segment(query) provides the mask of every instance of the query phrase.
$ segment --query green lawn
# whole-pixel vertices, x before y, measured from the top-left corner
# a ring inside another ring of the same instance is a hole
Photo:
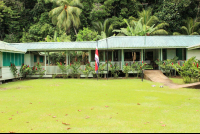
[[[108,81],[103,79],[99,80],[91,79],[35,79],[23,81],[11,82],[7,84],[0,85],[0,132],[14,132],[21,133],[25,132],[30,133],[51,133],[55,132],[60,133],[87,133],[85,132],[104,133],[106,132],[111,133],[140,133],[144,132],[169,133],[179,133],[200,132],[200,109],[199,105],[200,99],[200,90],[196,89],[171,89],[167,87],[160,88],[161,83],[155,83],[145,80],[142,83],[140,79],[109,79]],[[66,123],[71,125],[66,125],[62,123]],[[156,85],[156,87],[152,87],[152,85]]]

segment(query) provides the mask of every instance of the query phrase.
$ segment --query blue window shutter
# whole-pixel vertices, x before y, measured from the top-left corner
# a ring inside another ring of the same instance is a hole
[[[11,61],[9,62],[14,63],[15,59],[14,58],[14,53],[11,53]]]
[[[40,56],[40,63],[43,63],[43,56]]]
[[[3,52],[3,66],[7,66],[6,61],[7,63],[7,53],[5,52]]]
[[[37,55],[34,55],[34,62],[37,62]]]
[[[19,66],[19,54],[17,53],[15,53],[15,66]]]
[[[19,62],[18,66],[21,66],[22,62],[22,54],[19,54]]]

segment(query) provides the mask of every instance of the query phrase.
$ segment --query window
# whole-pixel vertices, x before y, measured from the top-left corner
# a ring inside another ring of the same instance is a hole
[[[17,66],[21,66],[24,62],[24,54],[15,53],[3,52],[3,66],[10,66],[10,63],[14,63],[16,67]]]
[[[43,63],[43,56],[40,56],[40,63]]]
[[[37,55],[34,55],[34,62],[37,62]]]
[[[21,58],[19,54],[17,53],[15,53],[15,65],[18,66],[21,64],[19,63],[20,61],[19,57],[20,58]]]

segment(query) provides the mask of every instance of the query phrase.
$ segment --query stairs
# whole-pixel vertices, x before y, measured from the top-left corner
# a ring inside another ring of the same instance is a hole
[[[144,70],[144,78],[151,81],[155,82],[164,83],[173,83],[170,79],[163,74],[161,70]]]

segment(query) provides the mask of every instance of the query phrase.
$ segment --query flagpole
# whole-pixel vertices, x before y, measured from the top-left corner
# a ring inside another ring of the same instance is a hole
[[[108,44],[107,39],[106,37],[107,49],[107,81],[108,79]]]
[[[97,69],[97,82],[98,80],[99,67]],[[98,49],[98,39],[97,41],[97,47]],[[99,50],[97,50],[97,51],[98,51]],[[97,66],[98,66],[98,65],[97,64]]]

